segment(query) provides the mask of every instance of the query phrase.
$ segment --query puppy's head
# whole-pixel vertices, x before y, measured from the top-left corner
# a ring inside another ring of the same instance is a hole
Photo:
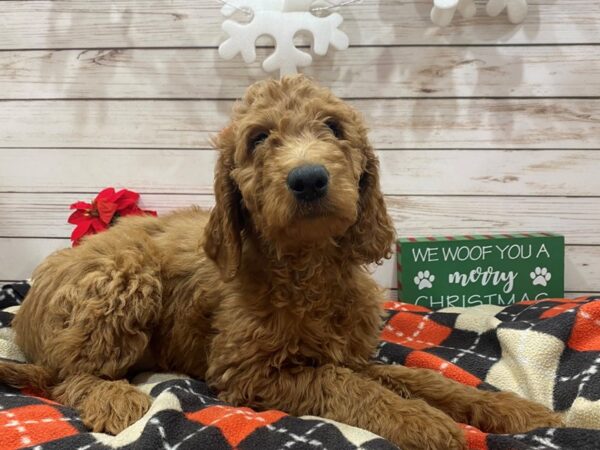
[[[347,257],[360,264],[375,262],[389,256],[394,230],[386,211],[379,184],[377,159],[367,139],[367,132],[361,117],[347,104],[337,98],[329,91],[319,87],[304,76],[294,76],[278,81],[271,80],[257,83],[250,87],[242,101],[235,107],[231,123],[214,141],[220,152],[215,175],[216,206],[213,210],[206,231],[205,252],[216,261],[227,276],[232,277],[240,266],[242,234],[252,232],[274,247],[278,254],[290,253],[307,246],[318,246],[329,240],[344,252]]]

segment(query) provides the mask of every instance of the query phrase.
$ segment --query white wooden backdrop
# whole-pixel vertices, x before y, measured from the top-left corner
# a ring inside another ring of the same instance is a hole
[[[503,17],[487,18],[481,9],[478,17],[468,21],[456,19],[453,26],[439,30],[429,23],[430,0],[368,0],[343,10],[352,48],[320,59],[306,71],[363,111],[372,127],[372,140],[382,160],[383,187],[400,235],[549,230],[566,234],[567,262],[566,287],[570,295],[600,292],[600,5],[599,0],[530,0],[530,13],[523,25],[513,26]],[[127,187],[141,192],[146,206],[163,212],[192,203],[211,206],[213,152],[207,138],[225,124],[232,103],[252,81],[265,77],[258,64],[247,67],[239,60],[221,61],[215,48],[223,39],[217,0],[4,0],[0,2],[0,282],[26,278],[43,257],[55,249],[69,245],[68,205],[75,200],[88,199],[105,186]],[[376,276],[386,287],[395,288],[394,265],[390,262],[377,270]],[[258,51],[262,59],[268,49]]]

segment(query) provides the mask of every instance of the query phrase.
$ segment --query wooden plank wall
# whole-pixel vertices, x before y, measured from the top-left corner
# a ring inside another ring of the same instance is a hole
[[[343,10],[352,48],[319,59],[306,71],[363,111],[372,129],[371,138],[381,157],[383,187],[400,235],[549,230],[564,233],[567,241],[567,294],[600,293],[600,5],[597,0],[530,0],[530,12],[524,24],[513,27],[504,17],[487,18],[480,3],[478,17],[468,21],[457,18],[452,26],[441,30],[429,23],[430,0],[367,0]],[[69,244],[68,205],[112,184],[141,191],[146,206],[163,212],[192,203],[212,206],[212,168],[216,156],[207,138],[225,124],[232,104],[250,83],[266,76],[258,63],[246,67],[240,59],[220,61],[216,49],[223,37],[217,0],[2,0],[0,12],[0,282],[25,278],[46,254]],[[375,270],[377,280],[394,291],[394,264],[389,262]],[[259,60],[271,50],[260,48]]]

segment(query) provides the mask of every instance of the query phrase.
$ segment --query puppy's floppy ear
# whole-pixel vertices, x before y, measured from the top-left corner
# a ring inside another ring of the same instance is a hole
[[[358,208],[358,220],[350,229],[347,235],[349,241],[345,244],[349,246],[352,255],[362,263],[379,263],[382,259],[391,257],[391,250],[395,237],[395,229],[392,221],[387,212],[379,180],[379,162],[370,144],[366,143],[364,151],[367,159],[366,164],[359,183],[360,196]]]
[[[205,230],[204,251],[219,267],[224,278],[231,279],[236,275],[241,263],[242,239],[242,200],[241,195],[234,181],[231,177],[231,172],[234,166],[233,161],[233,154],[235,150],[234,136],[231,128],[226,128],[213,142],[220,152],[215,171],[214,188],[216,200],[216,205],[212,210]]]

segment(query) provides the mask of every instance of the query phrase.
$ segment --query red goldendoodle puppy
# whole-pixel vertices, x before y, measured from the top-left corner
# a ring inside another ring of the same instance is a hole
[[[456,422],[468,423],[489,432],[523,432],[535,427],[560,425],[559,417],[544,407],[511,394],[480,391],[449,380],[431,370],[371,364],[382,321],[382,293],[364,267],[389,255],[395,233],[379,187],[378,164],[361,117],[348,105],[302,76],[254,84],[235,108],[231,123],[214,141],[220,152],[215,179],[216,207],[209,213],[193,208],[161,217],[124,218],[113,229],[85,240],[81,246],[52,254],[35,270],[33,287],[13,322],[17,341],[32,364],[0,363],[0,380],[15,386],[33,385],[46,390],[54,400],[77,409],[92,430],[117,433],[144,415],[152,400],[127,382],[126,376],[143,369],[175,371],[206,380],[225,402],[259,408],[277,408],[295,415],[317,415],[367,429],[407,449],[463,449],[466,441]]]

